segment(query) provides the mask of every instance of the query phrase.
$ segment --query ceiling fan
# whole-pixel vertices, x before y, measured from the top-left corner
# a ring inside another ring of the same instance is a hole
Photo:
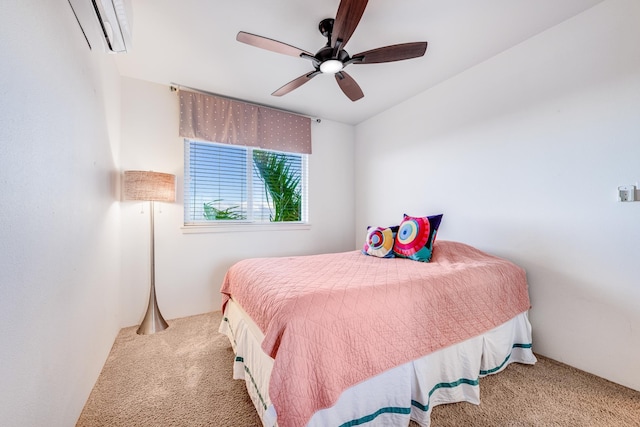
[[[353,101],[361,99],[364,95],[360,87],[352,77],[343,70],[350,64],[366,64],[390,62],[420,57],[425,54],[428,42],[417,42],[398,44],[373,49],[350,56],[344,49],[355,30],[365,10],[368,0],[341,0],[335,19],[328,18],[323,20],[319,23],[319,30],[327,39],[327,44],[314,54],[285,43],[261,36],[241,31],[237,34],[237,41],[274,52],[302,58],[312,61],[314,70],[293,80],[276,90],[272,95],[277,96],[282,96],[299,87],[321,73],[334,74],[338,85],[347,97]]]

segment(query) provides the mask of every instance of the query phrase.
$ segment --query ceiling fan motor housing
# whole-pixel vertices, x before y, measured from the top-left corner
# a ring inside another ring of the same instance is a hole
[[[329,39],[328,45],[329,43],[330,45],[330,39],[332,32],[335,19],[331,18],[327,18],[320,21],[318,28],[321,34],[325,37]]]
[[[315,55],[315,57],[318,61],[316,68],[320,68],[321,64],[329,60],[335,60],[339,61],[343,64],[350,59],[349,54],[344,50],[338,51],[337,57],[334,57],[334,49],[330,46],[325,46],[318,51]]]

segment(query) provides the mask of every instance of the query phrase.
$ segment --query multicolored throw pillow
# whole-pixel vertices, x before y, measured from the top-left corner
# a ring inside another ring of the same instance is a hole
[[[423,262],[429,262],[431,258],[438,228],[439,228],[443,214],[433,216],[423,217],[412,217],[405,214],[397,232],[393,248],[395,256]]]
[[[365,243],[362,250],[363,254],[384,258],[389,258],[394,257],[393,249],[396,233],[398,230],[398,226],[390,227],[370,227],[367,228],[367,234]]]

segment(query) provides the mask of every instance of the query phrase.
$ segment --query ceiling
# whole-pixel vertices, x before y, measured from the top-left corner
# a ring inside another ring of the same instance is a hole
[[[349,124],[357,124],[597,4],[603,0],[371,0],[358,26],[345,48],[351,54],[397,43],[424,41],[429,43],[425,57],[385,64],[353,64],[346,70],[359,84],[366,96],[353,103],[343,94],[332,75],[320,75],[287,95],[275,97],[270,94],[286,83],[313,69],[310,61],[264,50],[235,41],[236,33],[243,31],[274,39],[313,53],[325,45],[326,40],[317,29],[321,19],[335,17],[340,0],[132,0],[133,50],[114,56],[121,75],[168,85],[172,83],[234,98]]]

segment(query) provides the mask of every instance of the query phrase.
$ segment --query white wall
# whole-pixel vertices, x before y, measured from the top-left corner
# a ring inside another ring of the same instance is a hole
[[[320,123],[312,122],[313,153],[309,158],[309,218],[312,225],[310,230],[185,234],[181,228],[183,223],[183,139],[178,136],[178,94],[170,92],[169,87],[129,78],[122,78],[122,106],[123,110],[121,164],[123,170],[136,169],[151,170],[176,174],[178,183],[177,204],[162,204],[163,214],[155,214],[156,268],[156,288],[159,307],[167,320],[220,309],[221,300],[219,291],[225,272],[234,262],[248,257],[281,256],[353,250],[354,236],[354,127],[324,120]],[[149,279],[149,213],[146,205],[144,215],[140,215],[142,204],[134,202],[122,202],[123,326],[138,324],[142,320],[148,299]]]
[[[0,199],[0,407],[0,426],[74,426],[119,330],[119,211],[116,192],[116,162],[119,139],[119,78],[111,57],[91,53],[66,0],[51,1],[22,0],[3,3],[0,21],[0,177],[2,192]]]
[[[640,285],[640,203],[616,203],[617,186],[638,183],[640,176],[640,2],[636,0],[609,0],[469,70],[356,127],[356,215],[357,245],[363,240],[366,224],[397,224],[404,212],[415,215],[445,213],[438,238],[465,242],[517,262],[527,270],[532,303],[531,318],[534,330],[534,351],[633,388],[640,390]]]

